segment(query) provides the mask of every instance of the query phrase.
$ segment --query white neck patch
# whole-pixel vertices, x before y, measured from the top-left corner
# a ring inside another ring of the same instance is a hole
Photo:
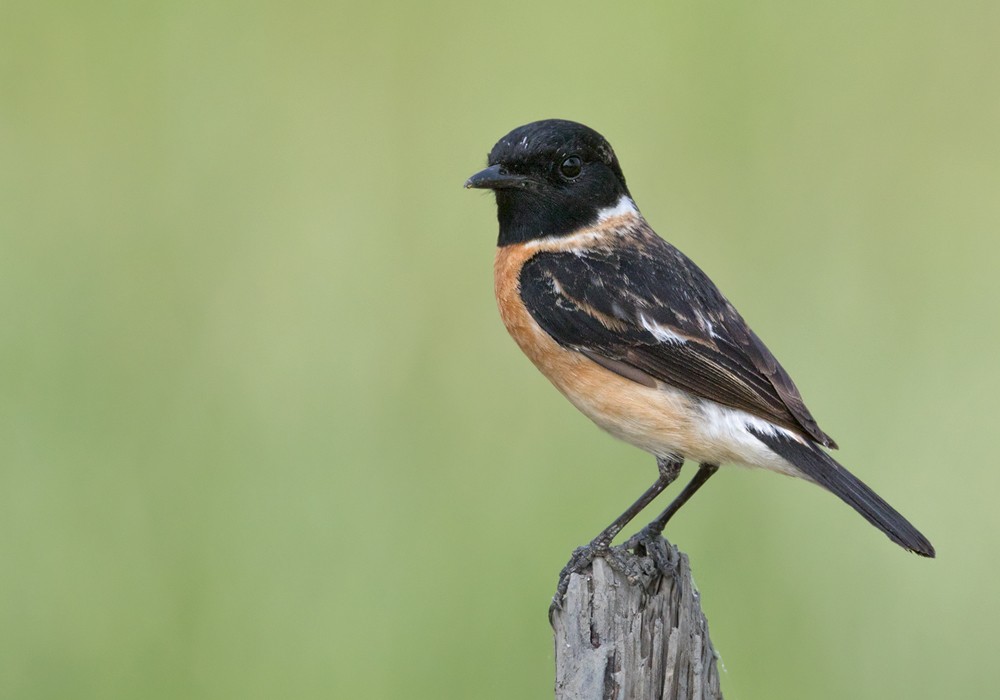
[[[613,207],[609,207],[599,210],[597,219],[598,223],[617,217],[631,215],[639,215],[638,209],[631,198],[624,194]]]
[[[601,223],[617,218],[637,217],[641,216],[633,201],[627,195],[623,195],[614,206],[605,208],[598,211],[596,222],[577,233],[569,235],[551,236],[530,240],[523,245],[528,248],[539,248],[543,249],[576,252],[581,249],[612,234],[597,227]]]

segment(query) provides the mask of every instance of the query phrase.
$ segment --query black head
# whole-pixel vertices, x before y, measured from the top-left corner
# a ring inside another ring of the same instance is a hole
[[[618,161],[609,143],[597,132],[577,122],[553,119],[534,122],[511,131],[494,146],[488,157],[488,167],[469,178],[465,187],[492,189],[496,196],[500,229],[499,246],[542,237],[567,234],[595,222],[601,210],[615,206],[623,196],[630,196]]]

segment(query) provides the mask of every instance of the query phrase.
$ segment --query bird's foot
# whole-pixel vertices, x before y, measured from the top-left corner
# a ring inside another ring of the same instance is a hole
[[[656,530],[647,526],[620,545],[612,547],[606,543],[598,540],[576,549],[560,574],[556,592],[549,607],[550,623],[554,613],[562,609],[562,603],[573,574],[581,575],[587,573],[596,558],[603,558],[611,568],[625,577],[629,584],[639,583],[646,589],[662,576],[672,576],[677,573],[679,557],[677,550]]]
[[[551,621],[554,612],[562,609],[562,601],[568,588],[571,576],[575,574],[582,574],[590,568],[595,558],[608,555],[611,551],[609,543],[597,539],[587,545],[576,548],[567,563],[560,572],[557,589],[549,607],[549,617]]]
[[[678,570],[679,555],[677,549],[664,538],[658,528],[648,525],[624,542],[621,548],[641,558],[647,558],[652,561],[656,571],[663,576],[674,576]]]

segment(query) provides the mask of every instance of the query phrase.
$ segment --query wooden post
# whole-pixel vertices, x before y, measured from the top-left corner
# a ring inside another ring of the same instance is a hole
[[[665,552],[671,561],[673,573],[662,575],[649,557],[639,556],[616,546],[609,559],[597,558],[587,572],[572,575],[561,609],[552,610],[551,618],[555,640],[556,673],[555,692],[556,700],[656,700],[721,699],[716,655],[709,638],[707,621],[700,607],[700,597],[693,584],[688,557],[666,542]]]

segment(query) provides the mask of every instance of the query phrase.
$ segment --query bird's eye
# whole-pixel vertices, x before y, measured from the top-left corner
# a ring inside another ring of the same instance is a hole
[[[559,171],[562,176],[567,179],[572,179],[577,177],[581,173],[583,162],[579,156],[572,155],[564,159],[559,168]]]

